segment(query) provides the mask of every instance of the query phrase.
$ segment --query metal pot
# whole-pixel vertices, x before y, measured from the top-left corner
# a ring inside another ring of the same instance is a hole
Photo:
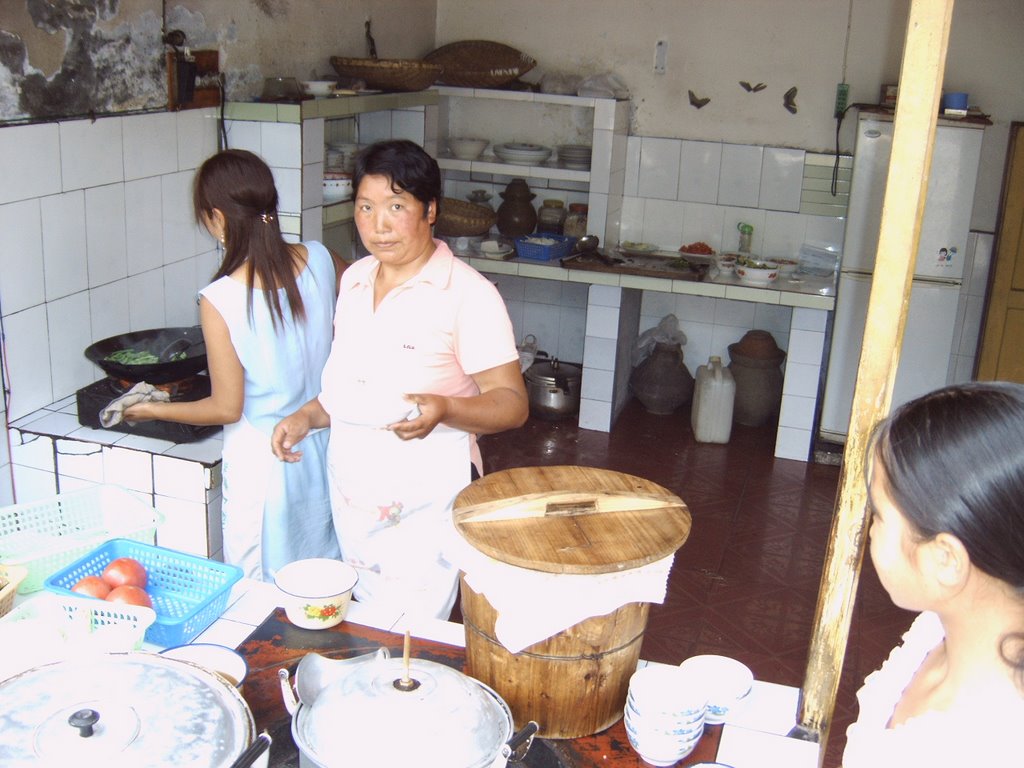
[[[146,381],[151,384],[161,384],[178,381],[194,376],[207,367],[206,349],[201,326],[152,329],[117,335],[94,343],[85,349],[84,355],[109,375],[130,382]],[[163,361],[154,363],[130,365],[107,359],[111,354],[126,349],[132,349],[139,352],[150,352]]]
[[[551,420],[572,417],[578,413],[580,404],[580,392],[582,377],[582,365],[563,362],[556,359],[536,362],[524,373],[531,413],[538,417]]]
[[[139,768],[185,765],[201,768],[226,768],[235,764],[256,740],[254,717],[238,691],[221,677],[194,664],[150,653],[90,654],[33,668],[0,683],[0,766],[98,765]],[[266,765],[266,752],[257,764]]]
[[[299,768],[340,768],[358,765],[416,765],[438,748],[444,749],[445,763],[453,768],[503,768],[521,745],[527,750],[538,725],[533,722],[513,736],[513,720],[509,707],[494,690],[450,667],[423,659],[410,659],[406,670],[404,659],[391,659],[385,648],[375,654],[339,661],[326,661],[319,665],[319,686],[304,685],[302,667],[297,668],[295,686],[302,700],[296,697],[286,669],[278,670],[285,706],[292,715],[291,734],[299,752]]]

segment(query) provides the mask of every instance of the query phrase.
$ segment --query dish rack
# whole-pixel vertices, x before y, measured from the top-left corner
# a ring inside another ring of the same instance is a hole
[[[71,588],[84,576],[99,576],[108,563],[120,557],[131,557],[143,564],[149,577],[146,590],[153,604],[156,620],[146,631],[144,640],[157,645],[170,646],[188,643],[221,615],[227,606],[231,588],[243,575],[239,567],[165,548],[126,539],[112,539],[54,574],[44,582],[47,590],[63,596],[73,595]]]
[[[48,594],[34,598],[19,605],[3,618],[3,622],[40,621],[57,628],[68,642],[80,649],[84,646],[105,652],[125,652],[141,649],[146,630],[154,623],[157,614],[148,607],[113,603],[89,597]]]
[[[0,564],[24,566],[29,571],[17,590],[23,595],[42,589],[44,580],[54,572],[108,539],[120,537],[150,543],[154,542],[157,527],[163,522],[162,514],[119,486],[104,485],[11,506],[0,509]]]
[[[522,236],[515,238],[515,249],[519,258],[541,261],[550,261],[563,258],[569,254],[576,241],[574,237],[549,233]]]

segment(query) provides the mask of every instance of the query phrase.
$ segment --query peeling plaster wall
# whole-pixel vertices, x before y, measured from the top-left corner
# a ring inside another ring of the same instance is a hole
[[[167,102],[164,29],[182,29],[192,49],[218,49],[229,99],[246,100],[259,96],[265,76],[291,76],[302,79],[334,75],[328,59],[333,55],[367,56],[364,23],[369,17],[380,57],[386,58],[418,58],[434,48],[436,5],[435,0],[400,0],[384,3],[356,0],[325,2],[318,0],[197,0],[165,3],[155,0],[0,0],[0,122],[63,118],[165,108]]]

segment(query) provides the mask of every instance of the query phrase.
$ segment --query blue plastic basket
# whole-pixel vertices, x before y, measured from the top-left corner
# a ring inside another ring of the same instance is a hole
[[[518,258],[541,261],[550,261],[563,258],[569,254],[576,240],[574,237],[545,232],[532,235],[517,237],[514,242]],[[543,239],[555,242],[549,244],[530,242]]]
[[[148,571],[147,589],[157,620],[146,630],[145,640],[155,645],[168,646],[188,643],[221,615],[227,606],[231,588],[243,575],[238,567],[169,549],[125,539],[112,539],[46,579],[44,588],[54,593],[79,596],[70,589],[84,576],[99,576],[111,561],[121,557],[130,557],[139,561]]]

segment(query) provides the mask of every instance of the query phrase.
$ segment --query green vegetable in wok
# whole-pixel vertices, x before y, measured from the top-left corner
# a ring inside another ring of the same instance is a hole
[[[151,352],[145,351],[138,351],[132,348],[126,348],[107,355],[104,359],[108,361],[115,362],[124,365],[139,365],[154,364],[160,362],[159,357]],[[169,361],[177,361],[186,359],[186,354],[183,350],[170,356]]]

